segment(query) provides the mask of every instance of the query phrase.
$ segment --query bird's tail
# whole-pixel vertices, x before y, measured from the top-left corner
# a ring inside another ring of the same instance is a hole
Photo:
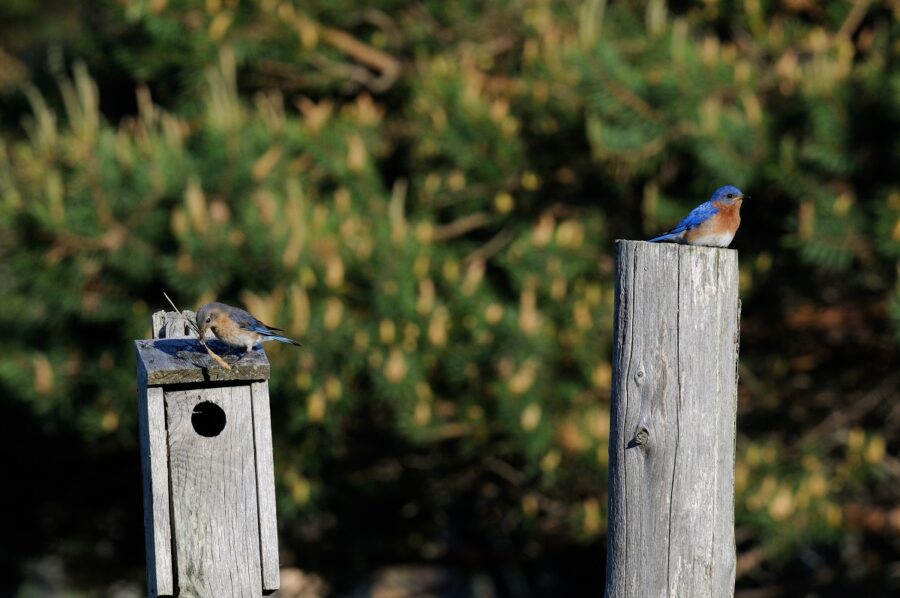
[[[283,336],[275,335],[271,335],[267,339],[278,341],[280,342],[297,346],[302,346],[302,344],[292,339]]]
[[[649,242],[653,242],[680,241],[683,235],[683,232],[670,232],[654,238],[647,241]]]

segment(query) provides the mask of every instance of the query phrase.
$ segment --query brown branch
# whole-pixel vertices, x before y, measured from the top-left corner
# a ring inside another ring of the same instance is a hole
[[[888,377],[875,388],[850,404],[846,409],[840,409],[833,411],[820,423],[806,432],[801,438],[800,444],[804,444],[816,441],[842,428],[864,416],[896,394],[896,389],[900,380],[900,376],[894,375]]]
[[[768,559],[767,551],[761,547],[757,547],[740,553],[737,557],[735,569],[735,575],[738,580],[749,572],[756,568]]]
[[[336,61],[319,54],[313,54],[309,59],[311,63],[322,71],[330,74],[338,78],[344,78],[358,84],[373,88],[373,84],[377,79],[368,69],[363,66]]]
[[[871,0],[856,0],[850,12],[838,31],[835,37],[842,37],[849,38],[855,31],[862,21],[871,3]]]
[[[482,461],[485,468],[493,472],[503,479],[510,483],[513,487],[520,487],[526,482],[526,476],[520,471],[501,459],[491,456],[485,456]]]
[[[433,234],[432,239],[436,241],[446,241],[461,236],[486,225],[492,221],[492,217],[488,213],[482,212],[478,212],[466,216],[448,224],[436,228]]]
[[[465,264],[477,260],[482,260],[486,261],[495,255],[513,239],[513,233],[508,228],[504,228],[498,233],[483,245],[468,255],[464,260]]]
[[[374,91],[385,91],[396,81],[401,71],[401,63],[390,55],[362,42],[346,32],[322,26],[321,31],[322,38],[336,49],[363,64],[379,72],[380,76],[368,85]]]
[[[398,27],[393,19],[381,10],[369,8],[370,9],[363,9],[360,14],[360,20],[361,22],[370,24],[380,29],[384,34],[388,41],[388,45],[392,44],[399,45],[402,41],[402,36]]]

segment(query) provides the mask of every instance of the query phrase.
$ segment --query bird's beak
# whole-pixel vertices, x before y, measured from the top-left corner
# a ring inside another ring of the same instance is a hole
[[[743,200],[750,199],[751,196],[747,195],[741,195],[739,199],[743,201]]]

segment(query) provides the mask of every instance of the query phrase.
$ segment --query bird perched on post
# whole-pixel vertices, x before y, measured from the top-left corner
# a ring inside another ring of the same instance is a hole
[[[282,330],[262,323],[247,311],[218,302],[211,302],[202,306],[196,313],[196,321],[201,339],[204,338],[207,330],[212,330],[216,337],[233,347],[246,347],[246,352],[250,352],[257,343],[272,340],[294,345],[301,346],[298,342],[279,334]]]
[[[713,193],[709,200],[695,208],[669,232],[648,241],[653,242],[672,242],[693,245],[717,247],[728,247],[732,240],[740,224],[740,208],[743,200],[750,198],[734,186],[727,185],[719,188]]]

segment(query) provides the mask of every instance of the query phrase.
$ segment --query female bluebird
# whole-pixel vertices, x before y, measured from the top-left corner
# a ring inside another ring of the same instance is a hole
[[[204,338],[207,330],[212,330],[216,337],[233,347],[245,347],[248,353],[258,342],[273,340],[293,345],[302,346],[298,342],[278,334],[281,330],[262,323],[245,310],[216,302],[211,302],[202,306],[196,314],[196,322],[199,328],[200,338]]]
[[[671,242],[714,247],[728,247],[732,240],[740,224],[740,208],[743,200],[750,198],[734,186],[727,185],[717,189],[708,201],[694,208],[672,231],[650,240],[650,242]]]

